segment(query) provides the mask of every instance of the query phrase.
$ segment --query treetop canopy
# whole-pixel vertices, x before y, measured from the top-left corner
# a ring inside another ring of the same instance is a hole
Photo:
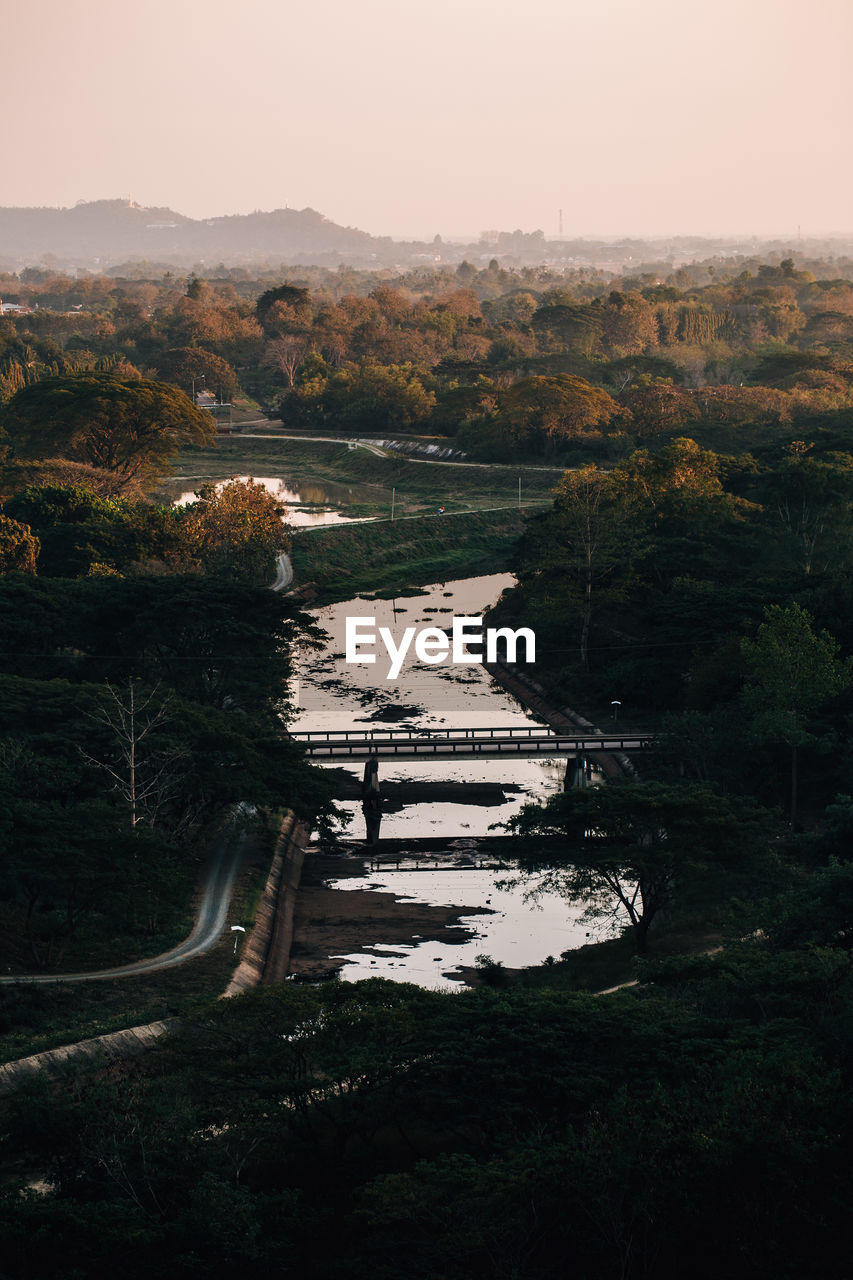
[[[46,378],[19,391],[3,410],[1,422],[13,458],[63,457],[109,471],[115,476],[117,491],[139,490],[154,483],[176,452],[185,445],[209,443],[215,434],[210,418],[196,408],[182,391],[165,383],[143,379],[126,380],[110,373],[86,372],[77,374]]]

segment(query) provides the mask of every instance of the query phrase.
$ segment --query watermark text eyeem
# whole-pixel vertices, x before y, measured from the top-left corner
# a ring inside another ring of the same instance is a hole
[[[451,634],[437,627],[427,627],[418,631],[415,627],[406,627],[398,643],[389,627],[378,627],[374,617],[360,616],[346,618],[345,639],[345,659],[347,663],[372,665],[377,662],[377,648],[384,647],[390,665],[385,680],[396,680],[414,643],[414,654],[419,661],[433,666],[449,659],[455,665],[474,665],[497,662],[499,641],[505,645],[505,660],[511,663],[521,660],[532,664],[535,660],[535,633],[529,628],[523,627],[516,630],[507,627],[482,629],[483,617],[454,617]],[[524,658],[518,657],[519,643],[524,640]]]

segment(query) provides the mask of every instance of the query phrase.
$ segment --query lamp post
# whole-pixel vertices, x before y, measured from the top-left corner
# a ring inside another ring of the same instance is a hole
[[[612,708],[612,712],[614,721],[618,720],[618,716],[621,705],[621,701],[617,700],[612,700],[611,704]]]
[[[196,402],[196,392],[195,390],[196,378],[194,374],[191,379],[192,383],[192,402],[194,407],[197,407]],[[198,376],[198,382],[203,382],[207,379],[204,374]]]

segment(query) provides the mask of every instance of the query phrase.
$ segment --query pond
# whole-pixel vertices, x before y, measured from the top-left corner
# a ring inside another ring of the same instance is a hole
[[[245,483],[250,479],[265,487],[288,510],[282,520],[292,527],[326,526],[364,521],[364,517],[354,517],[344,514],[340,508],[362,501],[375,501],[375,492],[331,483],[299,482],[277,477],[238,475],[215,481],[218,490],[232,478]],[[202,483],[210,483],[210,477],[184,477],[163,487],[173,505],[183,506],[193,502]],[[197,479],[196,489],[186,489],[187,480]]]

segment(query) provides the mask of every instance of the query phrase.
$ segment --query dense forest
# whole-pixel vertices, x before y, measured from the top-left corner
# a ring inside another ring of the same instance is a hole
[[[5,317],[0,338],[0,395],[4,400],[44,376],[99,371],[158,379],[187,391],[196,383],[228,401],[240,387],[292,425],[367,432],[411,431],[451,436],[471,456],[485,459],[619,457],[636,444],[688,429],[705,444],[737,450],[747,425],[751,441],[772,439],[849,405],[853,287],[848,263],[812,263],[809,269],[786,257],[776,265],[722,261],[683,268],[665,277],[652,273],[613,279],[595,270],[505,269],[495,260],[481,271],[464,262],[454,270],[420,270],[404,275],[309,269],[304,278],[271,287],[236,269],[220,278],[118,278],[83,274],[72,280],[35,267],[0,279],[3,301],[25,309]]]
[[[229,802],[330,816],[327,791],[281,732],[294,648],[312,644],[311,621],[263,583],[274,553],[287,545],[274,500],[252,482],[205,487],[185,508],[160,506],[151,495],[180,452],[212,444],[213,426],[192,395],[202,381],[221,400],[248,399],[293,429],[338,435],[439,437],[471,460],[565,467],[546,510],[528,520],[514,556],[519,580],[494,611],[537,630],[538,678],[555,703],[654,731],[657,749],[638,760],[639,777],[564,792],[514,820],[507,872],[537,891],[589,895],[591,913],[620,919],[624,937],[515,974],[484,958],[476,989],[452,996],[384,982],[267,988],[195,1010],[169,1042],[137,1061],[85,1071],[63,1087],[36,1080],[3,1102],[0,1275],[64,1280],[119,1268],[130,1277],[274,1275],[290,1267],[311,1278],[678,1280],[684,1276],[842,1280],[849,1272],[853,890],[850,728],[853,711],[853,274],[848,263],[774,261],[709,262],[666,275],[469,266],[404,274],[304,271],[285,279],[60,275],[32,268],[0,285],[21,310],[0,320],[2,730],[0,843],[4,963],[17,969],[55,967],[100,926],[153,947],[186,897],[194,842]],[[599,963],[613,953],[637,985],[597,996]],[[131,793],[125,768],[132,713],[140,741],[138,789]]]

